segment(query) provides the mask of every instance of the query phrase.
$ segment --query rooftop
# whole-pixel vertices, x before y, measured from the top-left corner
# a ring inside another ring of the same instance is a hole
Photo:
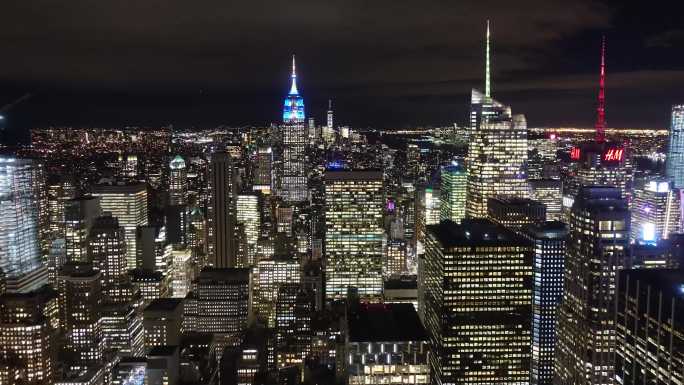
[[[325,181],[352,180],[383,180],[383,172],[379,170],[349,170],[351,171],[343,170],[327,170],[325,173]]]
[[[428,232],[434,236],[440,243],[443,247],[448,248],[456,246],[518,245],[523,246],[529,246],[529,241],[512,231],[487,219],[464,219],[460,224],[450,221],[444,221],[439,224],[428,226]]]
[[[157,298],[152,300],[150,304],[145,308],[145,311],[171,311],[177,308],[182,304],[183,300],[180,298]]]
[[[349,340],[352,342],[382,342],[405,341],[426,341],[428,337],[424,328],[412,304],[364,304],[360,305],[358,312],[349,315],[348,323],[349,331]]]

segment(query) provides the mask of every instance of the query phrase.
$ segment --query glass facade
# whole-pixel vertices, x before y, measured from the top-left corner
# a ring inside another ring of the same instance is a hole
[[[361,297],[380,297],[382,293],[382,268],[384,231],[382,227],[382,219],[385,200],[383,189],[383,173],[378,171],[328,171],[325,176],[326,234],[326,299],[339,299],[346,298],[348,289],[353,286]]]
[[[666,171],[667,175],[674,183],[674,188],[684,188],[684,105],[676,105],[672,106],[670,133],[668,151],[666,161]]]
[[[0,267],[4,272],[7,278],[16,278],[29,273],[40,267],[42,263],[40,247],[38,236],[38,210],[36,202],[37,196],[33,179],[33,163],[29,160],[10,158],[0,158]]]

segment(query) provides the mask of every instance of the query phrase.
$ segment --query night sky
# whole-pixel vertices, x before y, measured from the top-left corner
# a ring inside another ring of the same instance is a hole
[[[511,0],[507,1],[407,0],[244,0],[115,0],[20,0],[3,2],[0,18],[0,106],[30,92],[32,96],[7,113],[8,138],[24,139],[27,128],[54,125],[112,127],[124,125],[162,126],[171,123],[180,128],[258,124],[278,121],[283,97],[288,90],[290,54],[297,54],[299,88],[305,99],[307,115],[321,121],[329,98],[333,98],[337,123],[361,127],[385,128],[466,123],[470,88],[483,85],[484,20],[491,19],[493,44],[493,96],[527,117],[530,127],[553,125],[592,126],[594,117],[601,35],[607,35],[607,119],[609,127],[666,127],[671,103],[684,103],[684,11],[683,1],[657,1]]]

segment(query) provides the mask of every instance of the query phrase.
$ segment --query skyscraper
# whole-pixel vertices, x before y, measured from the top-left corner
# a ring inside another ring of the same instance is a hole
[[[169,164],[170,173],[169,180],[169,204],[173,206],[178,206],[187,204],[188,185],[186,164],[183,158],[179,155],[175,156]]]
[[[87,253],[87,240],[95,220],[101,215],[100,198],[89,196],[84,196],[72,199],[65,201],[65,236],[66,260],[70,262],[85,262],[89,261]]]
[[[273,152],[271,147],[259,147],[257,151],[256,158],[253,187],[254,190],[270,191],[273,187]]]
[[[269,327],[275,327],[275,310],[278,290],[281,285],[288,283],[294,283],[298,284],[300,281],[300,266],[297,260],[285,258],[276,258],[258,261],[254,270],[254,313],[260,319]]]
[[[465,168],[458,164],[453,164],[441,168],[441,176],[442,180],[440,188],[441,195],[440,220],[449,220],[458,223],[465,217],[467,182],[467,174]]]
[[[281,187],[282,188],[281,195],[286,201],[297,202],[307,199],[308,194],[307,185],[307,176],[304,150],[307,143],[307,137],[305,124],[304,101],[298,91],[296,81],[295,59],[293,55],[292,62],[291,89],[284,101],[283,118],[283,173]]]
[[[679,189],[684,188],[684,104],[672,105],[671,122],[669,137],[668,151],[666,161],[666,175],[674,182],[673,187]]]
[[[551,179],[536,179],[528,181],[530,188],[530,199],[540,202],[546,206],[546,220],[551,221],[560,220],[562,211],[562,190],[563,184],[561,180]]]
[[[38,209],[35,203],[37,198],[33,178],[34,174],[33,163],[29,160],[13,158],[0,158],[0,269],[5,272],[9,291],[16,290],[29,291],[38,287],[47,282],[47,273],[42,264],[42,259],[39,241],[38,218]],[[45,270],[44,277],[34,284],[29,284],[30,288],[20,283],[27,277],[40,270]],[[16,280],[17,284],[11,282]]]
[[[616,354],[616,384],[622,385],[653,384],[671,384],[684,383],[684,323],[682,323],[682,309],[684,309],[684,269],[637,269],[620,271],[617,284],[616,325],[617,329]]]
[[[534,243],[533,272],[532,332],[532,347],[530,381],[530,385],[549,385],[553,383],[556,336],[556,329],[558,308],[562,302],[563,292],[564,265],[567,231],[565,223],[554,221],[529,226],[524,235]]]
[[[109,216],[103,216],[96,219],[88,237],[88,259],[102,274],[102,290],[108,301],[121,303],[121,302],[131,301],[132,293],[127,274],[128,270],[126,254],[125,231],[116,218]]]
[[[5,384],[25,383],[39,385],[48,385],[53,384],[57,364],[56,347],[56,332],[53,317],[47,310],[52,308],[57,300],[57,293],[46,286],[39,290],[26,293],[7,293],[0,296],[0,359],[2,363],[0,371],[0,383]]]
[[[571,209],[564,278],[564,298],[558,314],[558,333],[554,377],[554,384],[614,384],[615,327],[613,312],[614,308],[616,275],[619,269],[624,266],[629,240],[630,220],[626,202],[622,199],[619,189],[611,187],[586,187],[581,189]]]
[[[383,173],[378,171],[338,171],[328,170],[325,175],[325,212],[326,230],[325,241],[327,258],[325,266],[326,280],[326,299],[337,299],[346,298],[348,289],[352,287],[356,288],[361,297],[379,297],[382,292],[382,265],[384,232],[382,226],[383,205],[385,200],[383,189]]]
[[[260,235],[260,225],[259,196],[252,194],[239,194],[236,200],[236,223],[241,224],[244,232],[246,247],[245,260],[240,261],[240,267],[246,267],[253,266],[256,262],[257,241]]]
[[[631,209],[631,241],[655,243],[663,239],[668,239],[670,234],[678,231],[680,222],[680,195],[678,191],[671,189],[671,181],[656,178],[644,181],[644,185],[634,188]]]
[[[512,115],[511,108],[491,98],[489,63],[489,21],[487,24],[485,90],[484,94],[476,90],[472,89],[470,118],[471,122],[467,162],[468,168],[468,180],[466,216],[474,218],[484,218],[487,214],[487,199],[501,195],[507,195],[523,198],[528,198],[526,166],[527,158],[527,125],[524,115]]]
[[[110,212],[112,216],[117,218],[120,224],[124,229],[127,249],[128,269],[137,268],[139,263],[136,259],[136,230],[138,226],[146,226],[148,223],[148,198],[146,185],[142,183],[135,184],[121,185],[102,185],[96,186],[93,190],[93,196],[100,198],[100,205],[103,212]]]
[[[430,364],[434,385],[498,383],[519,384],[529,382],[531,347],[532,279],[532,258],[533,246],[526,238],[490,221],[482,219],[464,219],[460,225],[447,221],[428,227],[425,256],[419,261],[419,310],[431,342]]]
[[[501,196],[496,198],[489,198],[487,203],[488,215],[489,219],[510,229],[517,232],[522,232],[527,227],[532,224],[538,224],[546,221],[546,209],[544,205],[538,202],[528,199],[524,199],[512,197],[505,197]]]
[[[91,367],[101,365],[104,349],[101,318],[102,295],[101,290],[101,273],[93,268],[90,263],[76,263],[70,262],[63,266],[58,278],[60,319],[62,330],[66,337],[66,349],[70,354],[70,369],[81,370]]]
[[[210,264],[218,268],[236,267],[235,222],[235,191],[233,163],[231,158],[226,152],[217,152],[212,155],[209,167],[209,181],[210,199],[208,220],[208,252]]]
[[[333,122],[333,117],[332,100],[329,99],[327,114],[327,127],[329,130],[333,130],[333,126],[334,120]]]

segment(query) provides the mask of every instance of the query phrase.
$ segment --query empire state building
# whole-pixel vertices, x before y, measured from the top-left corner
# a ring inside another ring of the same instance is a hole
[[[305,171],[305,157],[304,152],[307,141],[305,123],[304,100],[299,94],[296,82],[296,74],[295,59],[293,54],[292,61],[291,88],[284,101],[283,116],[283,174],[280,194],[285,201],[294,202],[298,202],[306,200],[308,195],[307,186],[307,175]]]

